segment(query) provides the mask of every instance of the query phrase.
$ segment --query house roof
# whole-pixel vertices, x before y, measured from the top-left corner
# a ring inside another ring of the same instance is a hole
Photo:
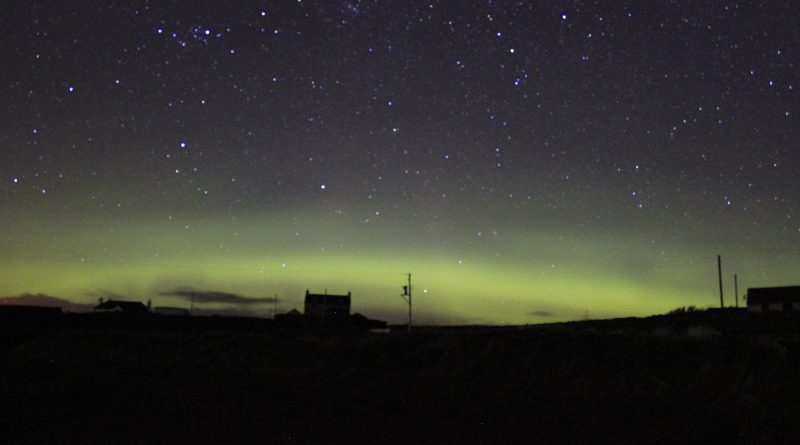
[[[747,296],[748,304],[790,303],[800,302],[800,286],[788,286],[784,287],[752,288],[748,289]]]
[[[364,322],[369,321],[368,317],[365,316],[359,313],[355,313],[350,315],[350,320],[356,322]]]
[[[143,303],[139,302],[125,301],[113,300],[109,300],[98,305],[93,309],[98,310],[113,310],[117,308],[121,309],[124,312],[147,312],[147,307]]]

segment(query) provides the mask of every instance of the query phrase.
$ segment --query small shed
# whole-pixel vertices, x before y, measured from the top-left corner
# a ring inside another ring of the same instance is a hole
[[[747,292],[747,312],[781,312],[800,311],[800,286],[788,286],[784,287],[749,288]]]

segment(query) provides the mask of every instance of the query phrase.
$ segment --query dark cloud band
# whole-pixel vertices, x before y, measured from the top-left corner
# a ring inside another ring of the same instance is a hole
[[[219,303],[241,305],[271,304],[277,301],[276,297],[249,297],[232,293],[218,291],[196,290],[189,288],[178,288],[173,290],[165,292],[162,292],[158,295],[165,296],[171,296],[180,298],[186,301],[193,301],[200,304],[207,303]]]

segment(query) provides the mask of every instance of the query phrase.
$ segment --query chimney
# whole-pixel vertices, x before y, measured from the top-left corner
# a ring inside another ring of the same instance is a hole
[[[148,299],[147,302],[146,306],[147,306],[148,311],[150,311],[152,306],[151,301],[151,299]]]
[[[103,303],[104,301],[102,297],[101,297],[99,298],[98,299],[98,305],[104,304]]]

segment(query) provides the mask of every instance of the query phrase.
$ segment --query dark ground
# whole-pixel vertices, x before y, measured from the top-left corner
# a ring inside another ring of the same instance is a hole
[[[374,334],[358,330],[281,327],[259,320],[135,318],[83,315],[0,320],[0,429],[3,443],[120,443],[141,442],[204,443],[506,443],[531,442],[614,443],[796,443],[800,436],[800,319],[792,316],[757,317],[740,312],[711,311],[638,319],[623,319],[511,328],[422,328],[412,333]]]

